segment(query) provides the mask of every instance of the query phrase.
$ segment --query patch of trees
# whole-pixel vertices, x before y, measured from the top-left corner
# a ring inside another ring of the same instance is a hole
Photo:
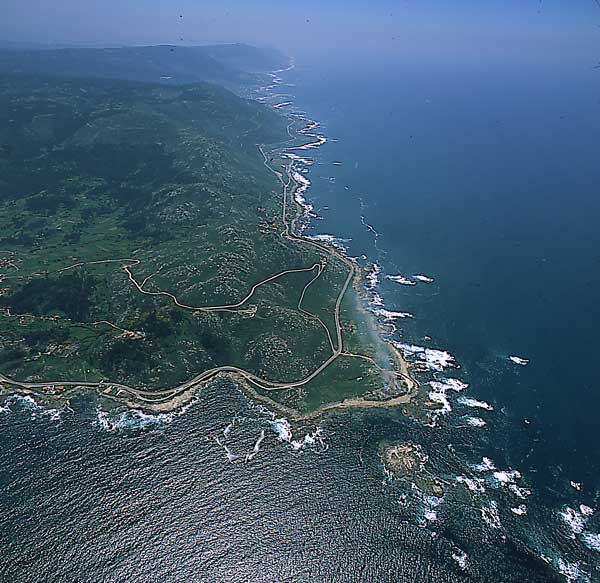
[[[17,314],[28,313],[39,316],[44,316],[61,313],[68,318],[77,321],[84,321],[88,319],[92,304],[92,295],[97,284],[96,279],[84,273],[74,273],[55,278],[37,279],[28,282],[15,292],[8,296],[0,298],[1,304],[10,309],[12,313]]]
[[[91,176],[101,178],[113,186],[111,190],[122,196],[127,194],[127,186],[121,194],[118,185],[129,180],[146,184],[156,182],[161,184],[175,179],[179,173],[173,165],[173,156],[166,152],[164,146],[157,144],[123,143],[116,144],[102,143],[95,143],[88,147],[68,147],[54,154],[69,163],[74,162],[81,173]],[[141,191],[134,189],[136,197]]]
[[[102,369],[107,372],[112,373],[138,374],[150,366],[150,352],[142,342],[127,340],[129,339],[117,339],[101,352],[99,356],[99,362]]]
[[[21,361],[25,358],[26,354],[24,350],[20,348],[15,347],[11,347],[0,350],[0,363],[5,364]]]
[[[205,325],[200,325],[197,331],[197,336],[203,347],[211,357],[216,364],[221,365],[231,364],[233,360],[233,352],[230,339],[224,333]]]
[[[63,194],[44,193],[27,198],[25,202],[25,207],[28,211],[38,213],[42,212],[51,215],[55,214],[60,207],[72,208],[75,203],[69,196]]]
[[[171,319],[160,314],[154,309],[144,314],[138,325],[145,333],[149,339],[160,339],[169,336],[174,332]]]
[[[38,349],[46,347],[50,343],[60,344],[65,342],[69,339],[69,334],[67,330],[63,328],[57,328],[50,330],[34,330],[24,335],[24,341],[29,347]]]

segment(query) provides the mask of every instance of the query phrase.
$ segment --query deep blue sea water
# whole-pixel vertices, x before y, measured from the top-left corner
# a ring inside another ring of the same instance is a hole
[[[428,274],[436,281],[428,286],[404,287],[388,283],[383,290],[389,307],[414,313],[416,320],[402,322],[406,339],[417,343],[424,334],[457,357],[476,394],[494,402],[511,421],[511,462],[535,469],[542,484],[561,487],[565,480],[584,481],[590,493],[600,486],[600,449],[595,438],[600,402],[597,368],[600,355],[600,166],[597,155],[600,138],[600,74],[590,67],[553,69],[463,66],[417,65],[397,60],[359,66],[343,63],[299,65],[293,91],[307,111],[323,123],[324,133],[340,141],[324,147],[311,175],[317,206],[329,206],[314,229],[353,239],[350,254],[365,253],[383,266],[387,274]],[[375,250],[372,233],[360,228],[360,203],[363,215],[379,234]],[[506,357],[520,354],[531,361],[527,367],[516,366]],[[491,440],[504,449],[502,435]],[[332,159],[342,161],[344,166],[331,166]]]
[[[600,76],[591,67],[523,68],[493,65],[417,64],[402,60],[328,61],[301,61],[285,75],[278,91],[292,93],[295,108],[321,123],[329,143],[315,151],[307,196],[319,214],[310,231],[350,239],[349,254],[366,256],[383,269],[376,288],[389,310],[409,311],[416,318],[398,321],[397,341],[449,351],[460,367],[421,375],[425,392],[431,379],[458,378],[471,386],[460,393],[448,392],[451,410],[432,426],[398,411],[355,412],[323,420],[315,444],[300,447],[280,438],[286,424],[250,403],[228,382],[207,388],[185,414],[160,417],[113,411],[92,397],[77,399],[70,410],[47,412],[26,400],[11,399],[0,412],[0,582],[186,582],[409,583],[594,581],[600,580],[598,502],[600,451],[596,443],[599,397],[596,379],[600,285],[600,170],[596,146],[600,137]],[[379,453],[381,442],[408,441],[419,444],[428,456],[427,469],[445,484],[443,497],[430,496],[411,483],[386,476]],[[426,274],[435,281],[402,287],[384,276]],[[316,427],[292,427],[296,441],[308,444]],[[494,410],[474,409],[458,402],[462,396],[488,402]],[[530,359],[526,367],[512,363],[510,354]],[[476,428],[465,421],[473,415],[487,424]],[[246,462],[258,441],[260,450]]]
[[[312,233],[330,233],[349,240],[350,255],[365,255],[383,269],[378,288],[388,309],[411,312],[416,318],[402,320],[398,334],[406,343],[446,350],[456,357],[461,369],[447,372],[471,385],[464,396],[488,402],[495,412],[482,414],[486,427],[465,429],[465,413],[473,413],[453,400],[452,411],[442,422],[465,440],[463,462],[489,457],[496,466],[519,471],[532,494],[529,505],[537,505],[545,517],[529,518],[530,528],[554,531],[569,512],[583,504],[595,509],[600,486],[600,449],[596,440],[600,397],[597,373],[600,351],[600,165],[597,154],[600,137],[600,74],[587,62],[550,67],[542,64],[424,63],[392,59],[303,63],[284,77],[306,114],[322,122],[321,131],[332,140],[317,154],[311,172],[313,202],[321,218],[313,222]],[[434,283],[402,286],[385,279],[385,275],[427,274]],[[519,356],[530,361],[526,367],[513,363],[508,356]],[[586,575],[562,568],[574,581]],[[598,568],[597,554],[589,558]]]

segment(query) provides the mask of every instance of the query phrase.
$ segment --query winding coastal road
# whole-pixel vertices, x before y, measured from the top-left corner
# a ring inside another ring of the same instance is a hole
[[[260,287],[289,274],[314,272],[314,276],[302,289],[297,307],[301,313],[318,321],[326,333],[332,352],[331,356],[305,378],[292,382],[281,383],[268,380],[235,366],[220,366],[202,372],[191,379],[175,387],[163,390],[151,391],[128,386],[121,383],[110,381],[90,382],[85,380],[53,381],[30,383],[17,381],[0,373],[0,383],[28,391],[43,391],[52,390],[56,387],[73,387],[94,389],[110,397],[122,398],[124,394],[141,404],[156,405],[168,403],[189,392],[194,391],[205,383],[224,373],[231,374],[264,391],[272,391],[298,388],[312,381],[341,356],[365,359],[391,377],[404,379],[409,389],[409,394],[384,401],[369,401],[362,399],[354,399],[321,407],[322,411],[353,406],[392,406],[410,401],[410,395],[418,386],[417,382],[410,376],[404,362],[401,371],[385,371],[369,356],[344,352],[342,328],[340,314],[341,304],[350,284],[358,272],[358,265],[331,246],[305,238],[294,232],[299,213],[290,221],[288,217],[288,208],[299,185],[293,176],[293,161],[285,167],[285,175],[271,166],[263,146],[258,146],[264,160],[264,164],[278,179],[283,188],[282,217],[283,231],[279,234],[285,239],[316,248],[323,256],[321,262],[308,267],[283,270],[253,285],[244,298],[233,304],[214,306],[193,306],[183,303],[173,294],[167,291],[149,291],[144,287],[150,276],[139,282],[131,271],[133,267],[140,264],[140,260],[127,258],[123,259],[111,259],[89,262],[81,262],[59,270],[63,272],[85,266],[115,263],[120,264],[132,284],[140,294],[168,297],[178,308],[195,311],[206,312],[228,311],[245,313],[254,317],[255,309],[243,307]],[[349,271],[337,296],[334,310],[335,332],[335,343],[326,324],[316,315],[301,307],[308,289],[322,274],[325,269],[328,259],[341,261]],[[107,324],[120,330],[115,324],[102,320]],[[398,354],[401,364],[403,358]]]

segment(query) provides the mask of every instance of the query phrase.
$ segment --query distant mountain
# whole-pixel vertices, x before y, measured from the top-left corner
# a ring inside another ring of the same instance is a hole
[[[42,44],[30,42],[20,41],[12,41],[4,40],[0,39],[0,49],[19,50],[53,50],[61,48],[65,48],[70,45],[56,44]]]
[[[287,67],[289,63],[289,58],[281,52],[275,49],[269,48],[260,48],[249,45],[239,43],[237,44],[229,44],[211,45],[198,48],[206,54],[221,63],[235,69],[251,72],[258,72],[271,71]]]
[[[167,45],[134,47],[104,48],[66,48],[41,50],[0,49],[0,74],[16,74],[103,78],[174,84],[182,84],[206,81],[223,85],[232,88],[259,82],[263,73],[287,66],[288,59],[281,53],[273,49],[264,49],[241,44],[188,47]]]

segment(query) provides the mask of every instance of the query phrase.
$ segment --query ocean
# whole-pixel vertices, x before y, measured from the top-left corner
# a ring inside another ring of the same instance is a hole
[[[313,193],[319,205],[328,207],[313,228],[351,240],[350,255],[364,254],[382,266],[386,275],[425,273],[434,280],[430,285],[405,286],[382,280],[382,292],[390,309],[412,312],[416,319],[402,321],[405,341],[419,344],[424,336],[455,355],[474,392],[496,405],[510,421],[511,463],[532,465],[541,485],[559,489],[571,480],[585,483],[590,494],[599,487],[600,448],[594,446],[594,422],[600,409],[596,372],[600,344],[596,336],[600,320],[600,170],[596,146],[600,137],[600,78],[594,69],[539,70],[525,66],[523,70],[428,67],[386,61],[366,67],[329,66],[325,73],[316,66],[298,70],[294,90],[310,113],[323,122],[323,131],[338,141],[325,148],[313,175]],[[529,366],[518,366],[508,359],[512,354],[530,360]],[[501,434],[489,440],[500,446]],[[521,446],[515,451],[515,436]]]
[[[600,579],[598,501],[600,453],[595,441],[598,405],[595,375],[600,288],[600,172],[595,145],[600,137],[599,77],[593,69],[511,68],[453,64],[424,66],[396,58],[350,62],[331,58],[317,62],[299,60],[272,93],[291,94],[293,104],[281,111],[303,111],[328,141],[320,148],[303,153],[315,160],[306,174],[312,185],[304,195],[316,210],[308,234],[339,237],[352,256],[365,256],[381,269],[370,295],[386,309],[414,315],[396,320],[392,339],[424,369],[419,378],[430,399],[443,406],[440,413],[414,418],[399,410],[350,412],[296,427],[251,403],[226,381],[209,387],[184,411],[169,416],[106,410],[93,396],[81,396],[66,410],[46,411],[27,398],[10,398],[0,413],[0,581],[105,582],[257,582],[408,583],[593,581]],[[425,472],[444,484],[444,494],[433,495],[411,479],[398,479],[385,470],[380,454],[382,443],[416,443],[426,455]],[[268,100],[275,105],[288,99],[277,94]]]

